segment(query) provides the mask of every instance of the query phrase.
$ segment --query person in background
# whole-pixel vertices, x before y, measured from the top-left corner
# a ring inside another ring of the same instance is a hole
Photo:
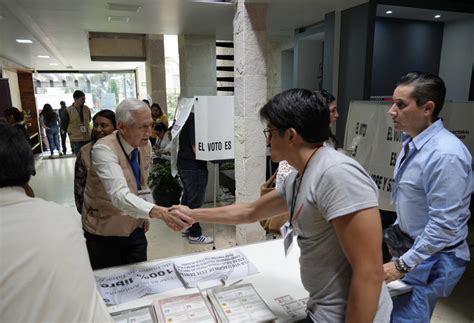
[[[67,136],[67,129],[65,128],[64,121],[68,118],[64,115],[67,114],[67,110],[66,112],[67,107],[65,101],[60,101],[60,108],[58,111],[58,113],[60,121],[60,129],[61,145],[63,153],[64,154],[66,154],[67,150],[66,144]]]
[[[81,147],[89,143],[90,139],[91,129],[90,131],[91,112],[88,106],[85,105],[85,93],[79,90],[77,90],[73,93],[74,103],[66,109],[67,114],[64,114],[64,119],[62,122],[64,127],[68,133],[72,149],[74,154],[78,153]]]
[[[161,123],[155,123],[154,128],[155,133],[156,132],[157,136],[155,145],[153,147],[153,152],[154,150],[156,156],[159,157],[165,157],[162,155],[169,155],[170,152],[167,147],[170,142],[170,134],[171,134],[168,130],[165,124]],[[165,159],[169,159],[169,157]]]
[[[82,228],[79,217],[69,208],[38,198],[31,198],[25,190],[34,169],[34,159],[30,145],[22,133],[8,124],[0,124],[0,282],[0,322],[113,322],[97,289],[95,279],[89,261]]]
[[[25,126],[23,123],[24,119],[24,114],[15,107],[10,107],[4,111],[4,115],[7,122],[9,124],[21,131],[29,141],[29,137]]]
[[[91,165],[91,153],[92,147],[96,141],[110,134],[116,130],[116,125],[115,112],[105,109],[100,111],[92,117],[93,125],[91,138],[91,142],[81,148],[76,157],[75,167],[74,188],[75,201],[76,207],[79,213],[82,214],[82,209],[84,197],[84,191],[85,189],[88,171]]]
[[[93,146],[91,155],[92,165],[89,170],[84,193],[84,200],[82,210],[83,226],[92,267],[96,269],[139,262],[147,260],[147,240],[145,234],[149,226],[149,218],[161,219],[172,229],[177,231],[189,226],[193,221],[187,217],[175,217],[170,215],[167,209],[152,203],[151,195],[146,185],[151,163],[151,145],[149,140],[153,123],[150,110],[144,102],[134,99],[125,99],[116,108],[117,131],[98,140]]]
[[[286,160],[296,169],[287,176],[282,186],[260,197],[257,201],[209,209],[190,209],[182,205],[171,207],[170,212],[176,216],[186,215],[199,222],[228,224],[253,223],[289,211],[289,224],[285,226],[285,245],[291,244],[294,232],[298,236],[297,241],[301,251],[300,261],[301,279],[304,287],[309,293],[307,322],[389,322],[392,305],[391,299],[383,279],[383,268],[381,248],[382,234],[378,209],[377,187],[365,170],[353,159],[323,144],[328,139],[329,125],[329,108],[314,92],[302,89],[292,89],[277,95],[259,110],[260,116],[267,124],[264,134],[271,148],[272,161]]]
[[[150,103],[149,100],[145,99],[143,99],[142,102],[146,103],[147,106],[150,107]]]
[[[321,91],[316,91],[317,95],[321,97],[319,98],[328,106],[330,114],[330,126],[332,127],[336,125],[339,115],[337,109],[337,103],[336,99],[331,93],[324,89],[319,90]],[[336,136],[335,136],[330,127],[329,132],[329,137],[325,144],[332,147],[336,149],[339,148]]]
[[[412,72],[400,77],[393,94],[393,103],[388,112],[394,123],[395,130],[404,132],[401,152],[395,164],[392,198],[395,204],[397,216],[396,224],[390,230],[386,229],[385,239],[393,256],[393,260],[384,264],[385,282],[401,279],[413,288],[412,293],[395,298],[391,322],[429,322],[438,299],[449,296],[461,277],[470,258],[469,246],[466,241],[468,230],[467,223],[470,217],[469,205],[472,189],[471,154],[461,141],[444,126],[442,120],[438,116],[444,104],[446,89],[442,78],[428,73]],[[391,244],[388,233],[398,228],[397,238]],[[400,242],[412,247],[399,248]]]
[[[160,123],[164,124],[167,129],[168,127],[168,119],[166,115],[163,112],[159,104],[154,102],[151,106],[151,111],[152,117],[155,123],[155,125],[159,123]],[[152,135],[151,135],[150,139],[152,146],[154,146],[156,142],[157,138],[157,134],[155,130],[155,127],[153,127]]]
[[[205,194],[208,181],[208,170],[206,161],[198,160],[196,158],[195,127],[195,120],[194,113],[191,111],[179,135],[179,147],[177,159],[177,163],[178,173],[183,186],[183,190],[180,203],[192,209],[199,208],[203,205],[205,198]],[[213,243],[214,239],[202,233],[202,229],[199,223],[194,223],[191,227],[183,231],[182,235],[188,238],[188,242],[192,244],[208,244]]]
[[[59,140],[59,134],[60,130],[59,125],[59,118],[56,112],[55,112],[50,104],[45,104],[42,111],[40,115],[42,127],[46,130],[46,134],[50,151],[50,156],[53,157],[54,153],[54,149],[56,149],[61,157],[63,154],[60,147]]]

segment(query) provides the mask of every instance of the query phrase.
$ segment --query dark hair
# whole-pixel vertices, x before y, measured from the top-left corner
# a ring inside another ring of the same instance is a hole
[[[327,106],[329,110],[329,104],[336,100],[336,99],[333,94],[328,91],[324,89],[319,90],[321,91],[316,91],[315,93],[321,101],[323,101]],[[338,148],[338,141],[336,137],[331,130],[331,128],[329,128],[329,138],[333,140],[335,149],[336,148]]]
[[[55,124],[59,119],[57,113],[55,112],[50,104],[45,104],[41,113],[40,114],[42,117],[43,115],[44,124],[48,127]]]
[[[401,77],[396,84],[396,87],[401,86],[414,86],[411,95],[416,101],[416,103],[419,107],[429,101],[434,102],[434,108],[432,116],[434,121],[437,118],[444,104],[446,92],[446,88],[443,80],[439,77],[429,73],[417,72],[410,72]]]
[[[4,116],[7,120],[9,122],[17,123],[22,121],[24,118],[24,116],[22,112],[20,111],[15,107],[9,107],[11,108],[7,108],[4,112]]]
[[[281,135],[287,128],[294,128],[305,141],[309,143],[322,143],[328,139],[330,118],[329,117],[329,110],[324,101],[313,92],[305,89],[291,89],[277,95],[266,103],[259,111],[260,117],[278,129]]]
[[[150,104],[149,100],[145,99],[143,99],[142,102],[145,102],[149,107],[150,105]]]
[[[60,101],[60,106],[65,106],[66,105],[65,101]]]
[[[159,122],[155,124],[154,129],[156,132],[160,132],[162,131],[166,132],[168,130],[165,124],[160,122]]]
[[[153,109],[155,107],[159,109],[160,113],[160,118],[163,114],[163,111],[161,107],[158,103],[153,103],[150,108]]]
[[[114,128],[115,129],[117,129],[116,122],[115,112],[111,110],[107,109],[103,109],[95,114],[92,119],[93,123],[94,123],[97,117],[103,117],[108,119],[111,121]],[[97,141],[94,131],[91,134],[91,141],[93,142]]]
[[[84,92],[83,92],[80,90],[76,90],[73,94],[74,101],[75,100],[85,96]]]
[[[24,134],[16,128],[7,124],[0,124],[0,187],[15,186],[23,186],[27,184],[31,176],[34,172],[34,159],[31,146]]]

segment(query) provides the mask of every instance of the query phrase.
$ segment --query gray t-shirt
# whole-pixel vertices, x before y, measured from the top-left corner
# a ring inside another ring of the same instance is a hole
[[[365,170],[354,160],[329,147],[321,147],[309,162],[304,173],[294,208],[293,227],[298,236],[297,240],[301,251],[300,262],[301,277],[303,285],[310,295],[308,306],[313,320],[319,322],[342,322],[345,318],[346,305],[351,281],[351,268],[342,250],[332,225],[329,221],[335,218],[347,215],[360,210],[378,206],[378,191],[372,180]],[[389,322],[392,306],[392,302],[385,284],[383,285],[377,314],[375,322]],[[298,187],[297,171],[293,171],[286,178],[282,186],[276,190],[287,202],[289,209],[291,208],[294,187]]]

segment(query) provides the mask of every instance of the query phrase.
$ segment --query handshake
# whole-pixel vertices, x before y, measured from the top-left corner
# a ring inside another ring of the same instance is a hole
[[[186,206],[182,205],[176,205],[169,208],[158,206],[153,207],[149,214],[150,218],[160,219],[167,224],[168,227],[175,231],[180,231],[189,228],[193,224],[197,222],[191,215],[192,212],[193,211]]]

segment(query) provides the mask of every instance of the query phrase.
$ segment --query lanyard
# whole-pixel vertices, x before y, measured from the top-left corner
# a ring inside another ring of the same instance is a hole
[[[83,124],[84,124],[83,105],[79,110],[76,106],[75,108],[79,115],[79,117],[82,125]]]
[[[126,157],[127,161],[128,160],[131,167],[133,170],[133,168],[130,157],[129,157],[124,148],[121,142],[118,131],[116,134],[117,138],[118,141],[123,152]],[[138,160],[139,166],[140,164],[140,157]]]
[[[304,167],[301,176],[298,174],[295,179],[293,183],[292,199],[291,200],[289,216],[289,223],[291,228],[292,226],[292,222],[296,205],[296,204],[301,186],[304,174],[308,164],[311,159],[316,152],[322,145],[316,147],[316,148],[312,153],[306,162]],[[296,187],[297,182],[298,180],[298,186],[296,190]]]

